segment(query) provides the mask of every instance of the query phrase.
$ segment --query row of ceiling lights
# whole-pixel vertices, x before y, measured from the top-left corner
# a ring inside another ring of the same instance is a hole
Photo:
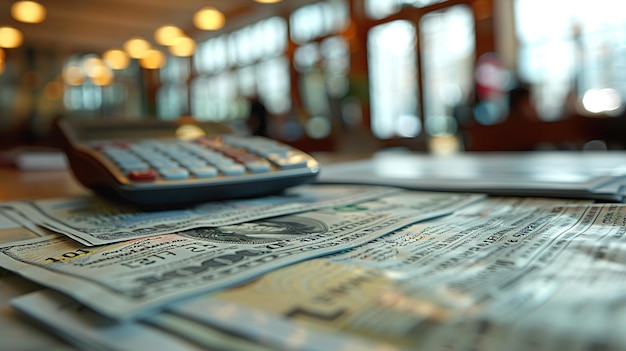
[[[38,3],[33,1],[16,1],[11,8],[11,15],[16,20],[25,23],[39,23],[45,20],[46,16],[46,11],[45,7]],[[23,41],[23,35],[18,29],[8,26],[0,26],[0,73],[4,71],[4,64],[5,54],[4,49],[9,49],[19,47]]]
[[[14,19],[20,22],[27,23],[40,23],[44,21],[47,14],[46,8],[42,5],[33,1],[16,1],[11,7],[11,14]],[[23,43],[23,37],[22,32],[13,27],[7,26],[0,26],[0,48],[17,48]]]
[[[99,79],[104,85],[112,78],[111,74],[104,73],[110,69],[119,70],[125,69],[129,64],[131,59],[137,59],[142,67],[148,69],[156,69],[162,67],[165,62],[165,55],[161,50],[152,47],[149,41],[141,37],[132,37],[123,44],[123,49],[110,49],[103,54],[101,59],[91,56],[89,62],[90,69],[83,68],[93,80],[92,74],[104,76]],[[184,57],[193,55],[196,47],[195,41],[189,37],[179,28],[173,25],[165,25],[155,30],[154,37],[156,43],[166,47],[172,55]],[[15,20],[26,23],[42,23],[46,17],[46,8],[37,2],[28,0],[15,1],[11,8],[11,14]],[[225,15],[213,7],[205,7],[196,12],[193,17],[193,25],[198,29],[209,31],[221,29],[225,24]],[[4,54],[3,49],[18,48],[23,42],[23,35],[18,29],[8,26],[0,26],[0,73],[4,62]],[[283,0],[253,0],[259,3],[276,3]],[[68,83],[77,83],[75,79]],[[76,74],[68,74],[72,76]]]

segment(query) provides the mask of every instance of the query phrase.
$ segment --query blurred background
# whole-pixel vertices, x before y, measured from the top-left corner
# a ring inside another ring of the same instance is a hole
[[[58,118],[99,119],[116,118],[173,120],[190,116],[200,121],[223,121],[246,123],[253,114],[267,114],[266,135],[312,152],[365,153],[395,146],[430,153],[506,150],[624,149],[626,145],[626,14],[615,0],[234,0],[48,0],[26,1],[0,0],[0,150],[26,145],[54,145],[50,126]]]

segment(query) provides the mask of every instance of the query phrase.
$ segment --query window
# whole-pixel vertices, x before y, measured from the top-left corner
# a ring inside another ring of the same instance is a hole
[[[210,39],[200,44],[194,58],[197,75],[191,84],[191,114],[200,120],[222,120],[243,119],[247,117],[246,98],[256,94],[272,114],[286,114],[290,108],[290,90],[289,65],[283,54],[287,46],[287,28],[285,20],[279,17],[272,17],[247,26],[229,34]]]
[[[64,113],[71,116],[75,115],[80,117],[93,116],[116,116],[133,117],[140,116],[144,113],[142,103],[142,91],[140,81],[141,77],[138,65],[134,62],[128,67],[122,70],[110,70],[96,55],[89,54],[85,55],[73,55],[66,60],[61,74],[64,86],[63,91],[63,99]],[[91,64],[99,69],[93,69],[91,73],[98,72],[103,74],[94,75],[89,73]]]
[[[616,114],[623,112],[626,93],[626,18],[621,10],[617,10],[617,2],[610,0],[555,0],[551,1],[531,0],[515,0],[516,33],[519,41],[518,60],[518,73],[521,80],[531,85],[533,99],[541,118],[548,120],[560,119],[574,113],[591,114],[595,113]]]
[[[293,63],[297,73],[297,80],[304,113],[296,120],[291,121],[292,125],[298,123],[297,128],[286,128],[287,131],[303,128],[308,137],[314,139],[323,139],[329,137],[333,132],[334,127],[344,123],[342,100],[349,90],[350,53],[349,46],[345,37],[338,35],[349,23],[349,13],[346,1],[340,0],[330,0],[302,7],[295,11],[290,17],[292,41],[298,45],[294,51]]]
[[[157,92],[157,115],[162,119],[171,119],[175,120],[182,116],[189,114],[189,104],[187,83],[190,73],[189,60],[185,57],[177,57],[173,56],[168,58],[167,62],[163,68],[159,71],[160,75],[161,85]]]
[[[370,87],[371,111],[371,126],[373,134],[378,138],[387,139],[398,136],[403,137],[415,137],[421,132],[421,123],[418,113],[418,94],[416,60],[416,29],[414,24],[405,20],[398,20],[377,26],[371,29],[368,36],[368,48]]]
[[[366,13],[368,17],[376,19],[380,19],[392,14],[396,13],[400,11],[402,7],[408,6],[417,7],[423,7],[429,5],[447,1],[445,0],[365,0],[365,7]]]
[[[455,107],[466,102],[473,89],[473,75],[475,44],[474,39],[474,23],[471,9],[464,5],[457,5],[444,10],[429,13],[420,20],[420,32],[422,64],[424,119],[427,133],[432,136],[445,136],[454,135],[457,131],[457,122],[452,114]]]
[[[293,13],[290,18],[291,26],[291,37],[294,42],[301,44],[306,43],[316,38],[337,33],[347,25],[349,18],[348,8],[345,1],[337,0],[330,0],[300,8]]]
[[[459,143],[455,139],[459,128],[455,113],[459,105],[465,104],[472,95],[474,87],[474,60],[476,49],[474,12],[468,5],[457,3],[425,10],[412,8],[435,4],[444,1],[404,1],[374,2],[366,2],[373,6],[388,6],[400,14],[370,29],[368,33],[368,63],[370,87],[370,114],[372,134],[379,139],[413,138],[422,137],[432,151],[447,152],[460,149]],[[376,10],[379,15],[388,14],[381,7]]]

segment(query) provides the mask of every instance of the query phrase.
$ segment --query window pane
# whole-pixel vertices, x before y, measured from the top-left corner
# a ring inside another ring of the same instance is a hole
[[[414,25],[410,22],[401,20],[387,23],[373,28],[368,35],[368,48],[371,104],[371,124],[374,135],[381,139],[390,138],[395,136],[410,137],[418,135],[421,129],[421,123],[417,114],[418,104],[418,94],[416,64],[416,31]]]
[[[191,114],[199,120],[211,120],[211,116],[214,116],[215,112],[211,110],[212,105],[209,100],[209,91],[208,87],[210,80],[206,77],[198,77],[192,82],[190,87],[191,99]]]
[[[171,120],[175,120],[186,113],[188,109],[187,96],[187,90],[186,85],[166,85],[159,88],[157,95],[157,113],[160,119]]]
[[[290,91],[289,64],[288,60],[284,57],[280,57],[260,63],[257,67],[257,73],[258,91],[259,95],[265,103],[269,112],[276,114],[287,113],[291,106]]]
[[[186,82],[190,74],[190,71],[188,62],[188,58],[184,57],[169,56],[164,67],[160,69],[160,76],[162,82],[171,83],[181,83]]]
[[[367,16],[371,18],[379,19],[398,12],[404,6],[423,7],[429,5],[447,1],[445,0],[365,0],[365,8]]]
[[[290,17],[291,29],[291,37],[297,43],[304,43],[321,36],[336,33],[347,25],[349,14],[345,0],[328,0],[328,1],[302,7],[295,11]]]
[[[616,11],[616,2],[611,0],[554,0],[549,2],[538,0],[515,0],[516,29],[519,40],[519,63],[518,72],[521,79],[531,84],[534,101],[542,118],[549,120],[562,118],[573,112],[601,113],[616,114],[623,111],[626,94],[626,44],[626,18],[621,11]],[[584,110],[577,109],[579,101]]]
[[[420,23],[420,33],[422,60],[424,119],[429,135],[452,135],[456,133],[457,126],[452,112],[455,106],[459,105],[467,100],[473,88],[474,42],[474,25],[472,11],[467,6],[455,6],[444,10],[430,13],[423,17]]]
[[[202,44],[203,49],[202,57],[197,57],[204,62],[198,65],[200,75],[192,84],[192,114],[201,120],[212,120],[238,119],[246,117],[245,97],[259,95],[271,113],[288,113],[290,106],[290,93],[289,62],[283,57],[287,42],[287,28],[285,18],[273,17],[258,22],[217,38],[209,40]]]
[[[283,53],[287,44],[287,28],[286,21],[282,18],[278,17],[274,17],[263,21],[263,25],[259,31],[265,39],[266,43],[262,47],[264,50],[264,56],[269,57],[274,57]]]

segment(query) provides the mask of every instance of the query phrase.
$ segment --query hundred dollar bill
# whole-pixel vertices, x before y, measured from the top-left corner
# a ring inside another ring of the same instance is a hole
[[[320,208],[351,204],[379,198],[400,191],[394,188],[370,186],[306,185],[287,190],[284,194],[251,199],[211,202],[184,209],[148,212],[142,212],[133,207],[124,207],[117,203],[112,203],[100,198],[90,196],[66,199],[48,199],[29,202],[7,202],[3,206],[12,208],[40,226],[68,236],[86,245],[97,245],[162,234],[166,234],[201,227],[210,227],[228,225],[264,218],[314,210]]]
[[[89,247],[63,236],[51,236],[20,242],[0,245],[0,265],[39,283],[63,292],[105,315],[117,319],[131,318],[148,313],[164,304],[195,294],[229,287],[243,282],[274,269],[303,260],[358,246],[411,223],[449,214],[461,207],[482,199],[483,195],[434,193],[405,191],[373,201],[232,225],[209,228],[199,228],[173,234],[155,236],[106,245]]]
[[[414,224],[350,250],[282,268],[243,285],[172,306],[171,312],[207,325],[241,333],[253,339],[267,339],[267,320],[281,321],[273,324],[276,345],[284,347],[288,341],[278,336],[303,327],[308,338],[295,349],[317,350],[314,333],[342,332],[367,341],[388,344],[390,349],[429,350],[594,350],[601,346],[602,350],[622,350],[626,348],[626,337],[622,329],[626,322],[624,293],[626,286],[626,204],[597,205],[536,199],[489,199],[462,209],[449,216]]]

